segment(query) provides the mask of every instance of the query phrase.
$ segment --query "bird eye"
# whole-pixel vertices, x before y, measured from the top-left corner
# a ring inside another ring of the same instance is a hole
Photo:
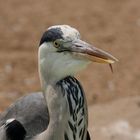
[[[59,47],[59,43],[56,41],[54,41],[54,45],[57,49]]]

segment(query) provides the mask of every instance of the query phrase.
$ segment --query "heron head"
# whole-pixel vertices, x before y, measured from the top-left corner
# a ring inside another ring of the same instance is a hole
[[[39,53],[39,58],[40,66],[44,69],[43,71],[47,70],[48,68],[48,71],[52,71],[55,76],[55,74],[63,76],[72,75],[73,75],[80,70],[84,68],[91,62],[106,63],[111,64],[118,60],[115,57],[108,53],[91,45],[86,42],[81,40],[80,38],[80,34],[76,29],[71,27],[67,25],[56,25],[58,26],[53,26],[47,29],[44,33],[42,37],[40,42]]]

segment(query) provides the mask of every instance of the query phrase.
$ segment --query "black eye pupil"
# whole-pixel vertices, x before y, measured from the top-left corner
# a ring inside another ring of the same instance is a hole
[[[55,47],[59,47],[59,43],[58,42],[54,42]]]

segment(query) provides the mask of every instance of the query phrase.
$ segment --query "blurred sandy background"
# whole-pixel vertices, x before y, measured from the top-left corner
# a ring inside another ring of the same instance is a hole
[[[119,62],[113,65],[114,69],[114,73],[112,74],[108,65],[92,64],[85,70],[80,73],[77,77],[81,82],[84,87],[89,107],[89,129],[93,140],[140,140],[140,61],[140,1],[138,0],[70,0],[72,1],[61,0],[57,1],[53,0],[26,0],[22,1],[16,0],[8,0],[4,1],[0,0],[0,5],[0,111],[2,111],[19,97],[34,91],[40,91],[40,86],[38,74],[37,57],[38,44],[43,31],[48,27],[55,24],[67,24],[73,26],[79,30],[83,39],[93,44],[98,47],[110,52],[119,59]]]

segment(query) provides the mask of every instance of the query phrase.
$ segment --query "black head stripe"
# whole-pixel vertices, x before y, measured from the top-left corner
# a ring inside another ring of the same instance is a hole
[[[62,33],[61,28],[57,27],[56,28],[52,28],[48,30],[45,32],[44,33],[40,41],[40,44],[39,45],[43,44],[45,42],[51,42],[56,40],[57,39],[63,39],[62,34],[63,36],[63,31]]]

